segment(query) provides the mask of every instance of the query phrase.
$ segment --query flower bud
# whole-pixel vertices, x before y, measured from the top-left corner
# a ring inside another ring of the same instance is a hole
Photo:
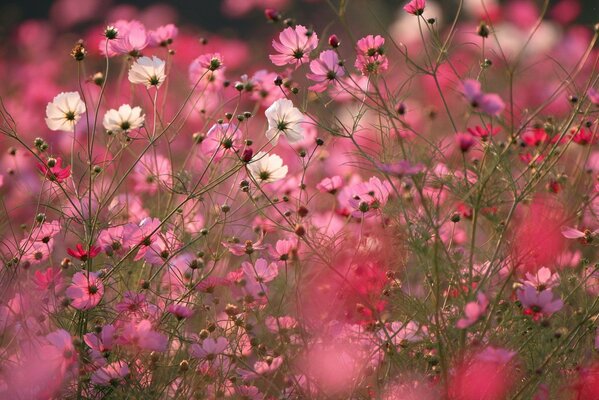
[[[337,48],[340,46],[340,42],[338,38],[335,34],[332,34],[328,39],[329,46],[330,46],[333,48]]]

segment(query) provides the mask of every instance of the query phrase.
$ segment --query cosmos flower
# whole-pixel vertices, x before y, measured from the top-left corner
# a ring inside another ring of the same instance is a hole
[[[319,56],[319,58],[310,62],[310,69],[312,73],[306,74],[307,78],[316,82],[317,83],[309,87],[309,89],[318,92],[323,92],[327,88],[329,84],[336,82],[338,78],[345,75],[344,69],[340,64],[339,58],[337,54],[334,50],[325,50]]]
[[[426,1],[424,0],[412,0],[402,8],[409,13],[415,15],[422,15],[424,11],[426,5]]]
[[[71,300],[70,305],[79,310],[88,310],[96,306],[102,298],[104,293],[104,286],[101,279],[98,277],[98,273],[92,272],[76,272],[72,279],[72,285],[66,289],[66,294]]]
[[[487,94],[482,91],[480,82],[472,79],[463,80],[462,87],[462,91],[468,101],[475,110],[479,110],[487,114],[494,116],[499,116],[503,111],[505,107],[505,104],[501,98],[496,93]]]
[[[82,114],[86,112],[86,107],[78,92],[63,92],[54,97],[53,101],[47,104],[46,111],[46,123],[49,129],[55,131],[62,131],[73,132],[76,124],[80,119]]]
[[[293,101],[286,99],[279,99],[272,104],[265,112],[269,127],[265,135],[273,145],[277,144],[280,135],[284,135],[289,143],[293,143],[301,141],[304,137],[301,125],[303,119],[303,115],[298,109],[293,106]]]
[[[283,179],[287,175],[288,169],[287,165],[283,165],[283,160],[278,155],[274,154],[270,155],[264,152],[258,152],[247,165],[247,169],[254,179],[259,183],[271,183]]]
[[[142,57],[136,60],[130,69],[128,75],[129,81],[134,84],[143,84],[148,88],[154,87],[159,88],[166,78],[165,67],[165,62],[153,55],[152,58],[146,57]]]
[[[305,26],[297,25],[298,26],[285,28],[279,35],[279,41],[273,40],[272,45],[279,54],[269,56],[274,65],[281,66],[288,64],[294,64],[298,67],[309,60],[309,53],[315,49],[318,45],[318,38],[316,33],[308,30]]]
[[[143,126],[145,118],[140,107],[131,107],[128,103],[120,106],[118,110],[114,109],[108,110],[104,116],[103,125],[106,130],[115,133],[126,133],[139,128]]]

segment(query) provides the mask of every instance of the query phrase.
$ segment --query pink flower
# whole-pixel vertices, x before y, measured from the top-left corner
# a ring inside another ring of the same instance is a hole
[[[192,314],[193,316],[193,311],[189,308],[183,305],[179,304],[172,304],[167,307],[167,312],[171,313],[171,314],[175,315],[176,318],[180,320],[187,318],[189,318]]]
[[[190,355],[195,358],[201,359],[212,360],[219,354],[223,353],[227,348],[229,343],[227,339],[223,337],[219,337],[216,340],[211,338],[204,339],[201,344],[193,344],[190,349]]]
[[[388,182],[382,182],[376,177],[371,177],[368,182],[363,182],[344,187],[337,196],[340,204],[343,208],[341,212],[344,213],[346,212],[357,218],[365,218],[374,216],[386,204],[392,188]]]
[[[462,92],[475,110],[480,110],[488,115],[499,116],[505,108],[505,104],[499,95],[493,93],[489,94],[482,93],[481,82],[472,79],[468,79],[462,82]]]
[[[278,240],[273,248],[272,246],[269,250],[270,255],[276,259],[280,261],[285,261],[291,258],[292,254],[297,250],[297,245],[295,241],[288,239],[284,239],[282,240]]]
[[[71,300],[71,305],[78,310],[88,310],[96,306],[102,298],[104,293],[104,287],[100,278],[98,278],[98,273],[92,272],[77,272],[72,279],[72,285],[66,289],[66,294]]]
[[[127,54],[134,56],[139,56],[141,51],[149,44],[149,39],[144,25],[140,22],[135,20],[129,21],[120,20],[111,25],[117,32],[117,37],[114,39],[107,39],[100,42],[99,48],[102,54],[111,57],[116,55]]]
[[[100,252],[102,248],[91,245],[88,251],[84,249],[82,244],[76,244],[76,250],[70,249],[72,248],[67,248],[67,253],[73,257],[77,258],[83,262],[85,262],[89,259],[96,257]]]
[[[363,75],[377,74],[386,71],[388,67],[388,60],[384,53],[384,47],[385,39],[379,35],[375,36],[369,35],[358,40],[356,47],[357,58],[355,62],[355,67],[361,71]]]
[[[558,274],[554,273],[546,267],[542,267],[534,274],[527,272],[525,275],[526,279],[523,283],[527,285],[535,287],[538,291],[542,291],[546,289],[552,288],[559,284],[559,278]]]
[[[524,145],[532,147],[545,143],[549,140],[549,137],[543,128],[533,128],[521,133],[520,138]]]
[[[455,136],[455,141],[457,145],[463,154],[464,153],[471,149],[470,148],[476,144],[476,142],[471,135],[464,133],[457,133]]]
[[[283,361],[283,356],[273,358],[269,357],[266,361],[258,361],[254,363],[254,371],[242,370],[244,369],[238,369],[237,372],[241,375],[244,380],[250,380],[255,378],[259,376],[268,375],[273,373],[281,366]]]
[[[423,171],[425,167],[424,165],[419,163],[414,165],[409,162],[410,161],[403,160],[388,164],[379,164],[378,166],[382,172],[402,178],[402,177],[415,175]]]
[[[259,257],[253,265],[249,262],[242,262],[242,268],[244,272],[247,276],[251,277],[260,283],[264,283],[269,282],[275,279],[278,275],[278,265],[274,262],[269,264],[265,259]]]
[[[265,320],[265,324],[270,332],[275,333],[289,331],[295,328],[298,324],[297,320],[292,317],[288,316],[276,317],[268,316]]]
[[[54,240],[50,239],[47,243],[35,241],[36,242],[32,242],[26,239],[24,239],[20,242],[19,246],[22,250],[22,261],[26,261],[34,265],[40,264],[48,259],[54,247]]]
[[[494,128],[489,124],[483,127],[479,126],[472,128],[468,128],[467,131],[473,136],[480,138],[483,142],[488,140],[488,138],[497,135],[501,129],[499,126]]]
[[[338,191],[337,190],[343,186],[343,180],[341,176],[336,175],[334,176],[325,178],[316,185],[316,189],[322,192],[334,194]]]
[[[229,151],[229,154],[236,151],[242,147],[242,142],[243,132],[236,123],[224,123],[220,124],[216,123],[210,128],[201,142],[201,148],[202,152],[208,159],[212,159],[215,161],[220,161]]]
[[[342,67],[339,63],[339,59],[337,53],[333,50],[326,50],[321,53],[318,59],[310,62],[310,70],[313,72],[306,74],[307,78],[317,82],[317,83],[309,87],[309,89],[318,92],[324,92],[330,83],[336,82],[338,78],[345,75],[344,69]]]
[[[45,243],[47,243],[59,233],[61,229],[60,221],[53,221],[51,222],[45,222],[38,226],[32,229],[30,236],[31,240],[38,241]]]
[[[92,374],[91,378],[91,382],[96,385],[107,385],[116,386],[120,383],[123,383],[125,378],[129,375],[129,369],[127,363],[123,361],[116,361],[101,368],[97,370]]]
[[[164,335],[152,329],[152,324],[149,320],[145,319],[138,322],[134,322],[132,321],[126,324],[121,334],[117,339],[117,343],[121,345],[131,346],[142,350],[163,352],[166,351],[168,343],[168,338]]]
[[[189,80],[192,85],[197,86],[198,90],[218,91],[222,88],[225,81],[225,68],[223,64],[222,56],[218,53],[213,53],[209,54],[204,54],[198,57],[191,62],[188,71]]]
[[[112,325],[108,324],[101,327],[100,333],[89,333],[85,334],[83,338],[85,343],[92,349],[93,354],[95,358],[103,357],[105,352],[112,350],[116,336],[116,328]]]
[[[464,329],[476,323],[485,312],[488,305],[488,301],[486,297],[483,293],[479,293],[476,302],[471,302],[467,303],[464,309],[465,318],[462,318],[457,321],[456,327],[460,329]]]
[[[279,35],[279,41],[273,40],[272,45],[279,54],[269,56],[271,61],[278,66],[282,66],[288,64],[294,64],[298,67],[309,60],[309,53],[315,49],[318,45],[318,38],[316,34],[302,25],[296,25],[298,26],[285,28]]]
[[[590,88],[587,93],[587,95],[590,101],[595,105],[599,105],[599,91],[593,88]]]
[[[426,5],[426,1],[424,0],[412,0],[402,8],[409,13],[415,15],[422,15],[424,11]]]
[[[174,24],[170,24],[158,27],[156,30],[151,30],[148,35],[149,37],[149,45],[154,47],[159,46],[167,47],[168,45],[172,44],[173,40],[178,34],[178,29]]]
[[[38,163],[37,167],[40,171],[49,181],[53,182],[62,183],[64,180],[69,178],[71,174],[71,166],[62,167],[62,157],[57,157],[55,158],[51,158],[44,164]]]
[[[594,239],[595,236],[599,235],[599,229],[593,231],[586,229],[583,231],[574,228],[568,227],[562,227],[561,233],[565,238],[572,239],[579,239],[585,244],[591,243]]]
[[[138,226],[132,223],[127,224],[111,227],[101,231],[98,237],[97,243],[101,249],[111,256],[114,253],[127,253],[130,249],[141,241],[141,232]]]
[[[538,320],[542,317],[549,317],[554,313],[562,309],[563,305],[563,301],[559,298],[554,300],[554,295],[550,289],[539,291],[533,286],[525,285],[517,291],[517,295],[518,299],[522,304],[525,309],[524,313],[528,315],[532,315],[534,320]]]
[[[59,292],[64,286],[62,275],[62,269],[49,267],[43,272],[39,270],[35,271],[35,274],[32,280],[40,290],[52,290],[55,292]]]

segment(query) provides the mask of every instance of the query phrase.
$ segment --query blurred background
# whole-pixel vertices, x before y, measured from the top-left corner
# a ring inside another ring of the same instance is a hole
[[[7,39],[21,21],[32,19],[50,19],[59,26],[62,19],[65,27],[72,31],[79,24],[88,24],[92,22],[110,22],[108,11],[116,7],[129,5],[139,10],[162,8],[162,12],[174,14],[171,19],[180,24],[196,26],[203,30],[226,35],[242,36],[250,32],[264,20],[263,11],[266,5],[286,12],[304,23],[318,15],[326,19],[332,17],[327,0],[180,0],[164,2],[153,0],[23,0],[10,1],[2,0],[0,4],[0,36]],[[349,3],[358,3],[361,8],[375,12],[385,26],[396,16],[396,12],[408,0],[350,0]],[[599,0],[550,0],[551,7],[561,3],[577,3],[580,7],[576,18],[579,23],[591,25],[599,22]],[[455,12],[458,0],[437,1],[448,13]],[[352,8],[356,8],[356,4],[352,4]],[[539,5],[544,2],[537,0]],[[340,1],[333,0],[332,4]]]

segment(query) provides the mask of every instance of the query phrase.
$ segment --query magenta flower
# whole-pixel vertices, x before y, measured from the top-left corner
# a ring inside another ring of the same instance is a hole
[[[321,92],[325,91],[329,84],[336,82],[338,78],[344,76],[345,74],[344,70],[340,64],[338,54],[333,50],[326,50],[321,53],[318,59],[310,62],[310,70],[313,72],[306,74],[307,78],[316,82],[318,82],[308,88],[316,92]]]
[[[464,133],[457,133],[455,136],[455,141],[461,152],[465,153],[466,152],[473,146],[477,143],[476,142],[472,135]]]
[[[539,291],[534,286],[526,285],[522,285],[524,286],[517,291],[518,300],[523,304],[525,314],[533,316],[534,321],[544,317],[549,317],[554,313],[562,309],[564,302],[559,298],[555,299],[551,289]]]
[[[88,310],[96,306],[102,298],[104,293],[104,287],[102,282],[97,273],[91,272],[77,272],[72,279],[72,285],[66,289],[66,294],[71,300],[71,306],[79,310]]]
[[[100,252],[102,248],[92,245],[89,248],[89,250],[85,250],[82,244],[76,244],[76,249],[67,248],[67,253],[83,262],[85,262],[89,259],[96,257]]]
[[[236,151],[242,147],[243,141],[242,143],[243,132],[236,123],[224,123],[220,124],[216,123],[210,128],[204,137],[201,143],[201,149],[203,154],[209,159],[213,159],[214,161],[218,161],[222,159],[228,151],[232,152]]]
[[[485,312],[489,303],[486,297],[483,293],[479,293],[477,297],[477,301],[467,303],[464,309],[465,318],[462,318],[457,321],[456,327],[460,329],[464,329],[476,323],[481,317]]]
[[[279,35],[279,41],[273,40],[272,45],[279,54],[269,56],[274,65],[281,66],[288,64],[294,64],[298,67],[309,60],[309,53],[315,49],[318,45],[318,38],[316,34],[302,25],[296,25],[298,26],[285,28]]]
[[[500,130],[500,126],[494,128],[489,124],[483,127],[479,126],[472,128],[468,128],[467,130],[471,135],[479,138],[483,141],[487,141],[489,138],[498,134]]]
[[[57,157],[55,158],[51,158],[44,164],[38,162],[37,167],[40,171],[46,178],[52,182],[62,183],[64,180],[69,178],[71,174],[71,166],[62,167],[62,157]]]
[[[424,0],[412,0],[402,8],[409,13],[415,15],[422,15],[424,11],[426,5],[426,1]]]
[[[493,93],[489,94],[482,93],[481,82],[472,79],[468,79],[462,82],[462,92],[475,110],[479,110],[485,113],[493,116],[497,116],[501,114],[505,108],[505,104],[499,95]]]

